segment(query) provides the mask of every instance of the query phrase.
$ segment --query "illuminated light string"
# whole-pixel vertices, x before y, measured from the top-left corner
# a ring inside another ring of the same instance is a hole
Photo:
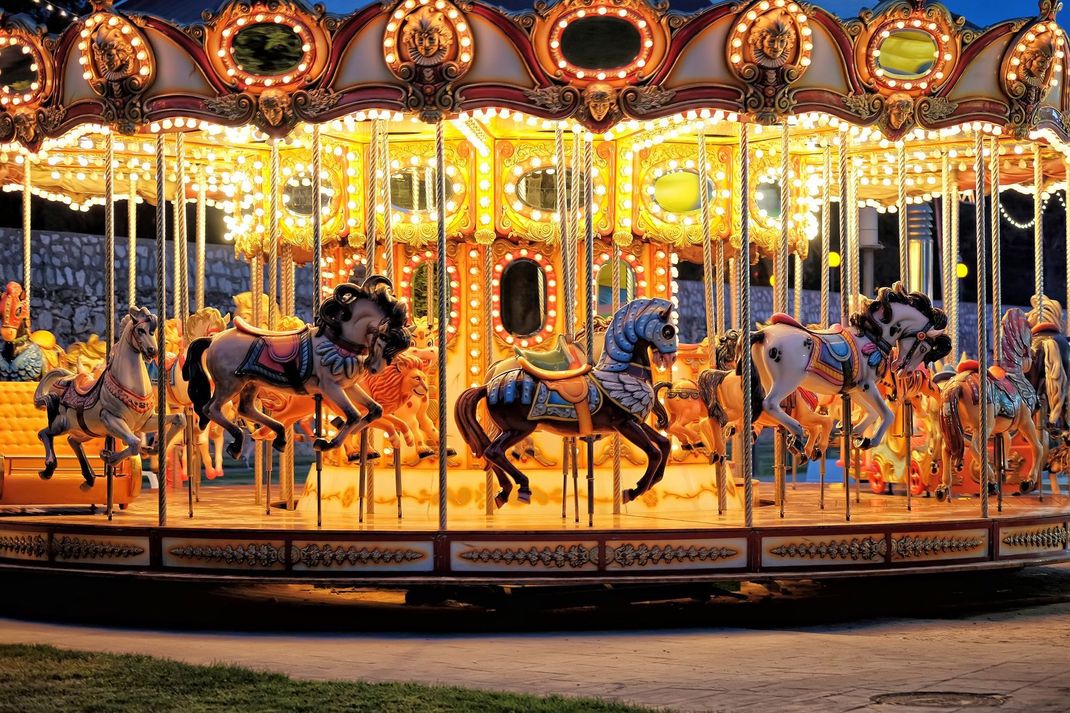
[[[61,17],[74,19],[76,15],[63,8],[57,6],[45,0],[32,0],[37,5],[42,6],[51,12],[57,13]]]
[[[1013,218],[1006,210],[1001,201],[998,205],[1001,218],[1014,228],[1020,230],[1028,230],[1033,228],[1035,224],[1035,217],[1027,221],[1019,221]],[[1048,204],[1053,196],[1059,203],[1061,207],[1065,210],[1066,206],[1064,195],[1061,193],[1045,194],[1042,197],[1042,202],[1041,211],[1046,210]]]

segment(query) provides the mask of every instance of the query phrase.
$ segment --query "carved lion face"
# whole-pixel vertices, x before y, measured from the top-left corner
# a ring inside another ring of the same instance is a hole
[[[782,67],[790,61],[795,48],[797,39],[794,27],[789,18],[782,13],[768,14],[758,19],[754,27],[754,33],[752,43],[752,49],[756,63],[764,67],[771,68]]]
[[[913,101],[909,95],[898,93],[893,95],[889,98],[888,111],[888,123],[890,127],[896,130],[900,129],[913,119],[914,107]]]
[[[261,94],[259,100],[259,107],[262,115],[269,125],[276,127],[282,125],[289,111],[290,105],[290,97],[284,92],[277,89],[268,89]]]
[[[614,104],[616,99],[616,90],[607,84],[599,83],[593,83],[584,91],[584,96],[591,118],[597,121],[601,121],[608,115]]]
[[[95,34],[92,44],[92,55],[99,74],[103,79],[110,81],[117,81],[128,78],[135,73],[133,49],[118,29],[102,26]]]
[[[431,66],[439,64],[445,59],[453,43],[452,29],[448,26],[444,15],[429,6],[425,6],[407,18],[402,33],[402,41],[414,63],[421,66]]]

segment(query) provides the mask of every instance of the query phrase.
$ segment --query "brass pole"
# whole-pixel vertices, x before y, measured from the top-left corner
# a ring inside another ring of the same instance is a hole
[[[740,125],[739,147],[740,195],[740,248],[736,263],[736,276],[739,308],[738,323],[742,329],[748,329],[752,322],[750,296],[750,256],[751,250],[749,224],[749,197],[750,193],[749,174],[749,147],[748,126],[745,118]],[[752,357],[749,349],[740,349],[739,358],[743,399],[743,413],[740,438],[740,466],[744,481],[744,520],[746,528],[752,528],[754,524],[753,503],[753,452],[751,387],[752,373]]]
[[[131,171],[127,204],[128,238],[128,273],[127,277],[128,307],[136,307],[137,299],[137,213],[136,209],[137,185],[137,176]]]
[[[585,133],[583,144],[583,210],[585,233],[585,278],[586,282],[584,292],[586,303],[586,354],[588,363],[594,364],[594,335],[595,331],[594,318],[595,300],[594,287],[595,279],[593,262],[594,258],[594,238],[593,182],[594,178],[592,136]],[[588,501],[587,506],[589,527],[593,527],[595,490],[594,477],[594,437],[586,437]]]
[[[31,219],[32,197],[32,172],[31,157],[28,152],[24,157],[23,168],[22,215],[22,249],[23,271],[23,287],[26,304],[32,308],[32,223]]]
[[[312,190],[315,209],[313,213],[312,231],[313,239],[313,260],[312,264],[313,278],[312,314],[314,321],[318,314],[322,299],[322,212],[320,208],[322,147],[321,130],[319,124],[314,124],[312,136]],[[321,449],[315,448],[316,497],[317,528],[322,528],[322,477],[323,459]],[[323,417],[322,394],[315,394],[315,435],[317,439],[323,439]]]
[[[896,141],[897,216],[898,221],[899,255],[900,279],[908,290],[912,289],[912,276],[910,270],[908,218],[908,208],[906,188],[906,153],[905,140]],[[912,510],[912,491],[911,476],[912,458],[913,412],[912,403],[907,392],[908,380],[905,374],[899,376],[900,383],[901,407],[903,411],[903,435],[906,455],[905,470],[903,477],[906,490],[906,508],[908,512]]]
[[[447,272],[446,207],[444,140],[444,124],[441,116],[435,123],[435,135],[437,234],[437,290],[438,294],[436,335],[438,370],[438,422],[439,434],[438,457],[439,517],[439,531],[447,530],[448,481],[447,446],[448,421],[447,416],[447,392],[445,376],[447,372],[446,353],[449,298]]]
[[[164,136],[157,133],[155,149],[156,189],[156,286],[158,317],[157,340],[157,353],[162,356],[165,352],[165,342],[164,327],[167,309],[166,292],[166,236],[165,151]],[[158,525],[162,527],[167,524],[166,464],[166,455],[164,446],[167,404],[166,399],[166,381],[162,374],[157,380],[157,427]]]
[[[840,208],[839,223],[840,229],[841,275],[840,279],[841,297],[841,324],[848,325],[850,316],[852,297],[851,293],[852,281],[850,277],[854,256],[851,246],[850,212],[856,208],[851,203],[851,181],[849,165],[850,131],[842,131],[839,152],[839,170]],[[850,395],[843,393],[841,401],[841,417],[843,425],[843,439],[841,449],[844,464],[843,483],[845,498],[845,519],[849,522],[851,518],[850,485],[850,470],[852,462],[852,407]]]
[[[106,363],[110,360],[115,339],[115,238],[114,199],[115,179],[114,173],[115,159],[114,134],[109,130],[106,135],[104,178],[105,188],[105,202],[104,206],[105,218],[104,283]],[[106,479],[106,513],[109,521],[113,519],[114,497],[114,480],[115,466],[105,462],[104,466]],[[105,449],[111,451],[115,449],[115,438],[109,435],[105,440]],[[159,355],[160,372],[163,373],[164,354]],[[29,235],[30,231],[24,228],[24,236]],[[164,435],[162,431],[158,435],[162,439]]]
[[[279,252],[280,235],[279,220],[280,158],[278,140],[273,137],[270,141],[269,193],[269,253],[268,276],[268,329],[277,328],[278,312]],[[265,479],[265,515],[271,515],[271,498],[272,468],[273,455],[265,441],[266,460]]]
[[[989,460],[987,445],[990,436],[988,422],[990,408],[987,375],[989,362],[986,321],[987,295],[986,297],[987,271],[985,229],[984,173],[985,167],[983,154],[984,144],[983,134],[977,130],[975,137],[975,178],[974,189],[975,219],[976,273],[977,297],[976,302],[977,324],[977,344],[979,368],[979,376],[982,386],[978,389],[979,395],[978,403],[979,411],[978,437],[981,444],[979,461],[981,518],[989,518],[988,476]],[[1038,189],[1037,198],[1038,204],[1040,196]]]

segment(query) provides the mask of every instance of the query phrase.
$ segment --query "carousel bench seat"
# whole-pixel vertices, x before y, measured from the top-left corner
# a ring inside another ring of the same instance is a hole
[[[37,436],[38,431],[46,426],[46,413],[33,407],[33,396],[37,382],[0,382],[0,505],[106,505],[106,479],[100,476],[91,488],[83,489],[84,480],[76,457],[64,437],[56,440],[57,468],[51,480],[42,480],[38,474],[44,464],[44,449]],[[122,507],[136,499],[141,490],[141,467],[138,459],[127,459],[117,469],[113,495],[113,502]],[[104,468],[99,452],[103,446],[103,438],[86,443],[84,448],[97,475],[103,476]]]

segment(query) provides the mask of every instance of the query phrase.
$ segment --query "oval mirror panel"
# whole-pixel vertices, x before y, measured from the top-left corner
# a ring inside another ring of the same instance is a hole
[[[12,93],[23,93],[31,90],[32,84],[38,80],[38,74],[33,55],[28,52],[23,52],[22,45],[10,45],[0,50],[0,85]]]
[[[272,23],[257,23],[241,29],[235,34],[232,46],[232,56],[240,68],[247,73],[257,75],[278,75],[298,68],[305,55],[302,38],[288,25]]]
[[[573,20],[563,31],[560,38],[560,50],[565,59],[576,67],[587,70],[608,70],[627,66],[637,58],[641,51],[642,39],[637,28],[623,19],[605,16],[589,16]]]
[[[533,209],[548,212],[557,211],[557,170],[552,167],[534,169],[526,173],[518,179],[516,194],[518,199],[524,204]],[[566,170],[565,177],[566,191],[571,190],[571,171]]]
[[[427,167],[413,167],[409,169],[403,169],[392,174],[390,180],[391,204],[395,210],[410,212],[426,212],[436,210],[435,170]],[[454,194],[452,182],[448,180],[445,183],[445,193],[448,201]]]
[[[293,176],[288,180],[283,192],[283,201],[287,210],[298,216],[309,217],[313,216],[313,196],[311,174],[306,173]],[[333,196],[333,190],[321,181],[320,196],[320,207],[321,213],[329,210]]]
[[[599,316],[613,316],[613,264],[608,262],[599,269],[597,276],[597,312]],[[623,305],[634,299],[636,295],[636,280],[633,268],[624,259],[617,262],[619,274],[619,304]]]
[[[916,29],[901,29],[893,31],[879,43],[876,64],[885,74],[897,79],[914,79],[923,77],[930,72],[939,54],[939,49],[935,39],[929,33]]]
[[[699,177],[698,172],[690,169],[681,169],[669,172],[655,179],[653,187],[654,191],[653,196],[655,202],[664,210],[671,213],[686,213],[700,209]],[[712,182],[708,187],[712,200]]]
[[[532,259],[521,258],[513,261],[503,270],[500,280],[500,314],[503,327],[514,336],[521,337],[532,336],[540,330],[546,317],[547,289],[546,277],[540,265]]]
[[[412,273],[411,290],[411,316],[415,319],[421,317],[427,318],[427,323],[431,324],[436,313],[435,286],[435,270],[432,264],[425,262],[416,266]]]
[[[781,214],[781,185],[771,179],[763,179],[759,184],[758,189],[755,194],[755,198],[759,213],[759,217],[767,219],[778,220]]]

